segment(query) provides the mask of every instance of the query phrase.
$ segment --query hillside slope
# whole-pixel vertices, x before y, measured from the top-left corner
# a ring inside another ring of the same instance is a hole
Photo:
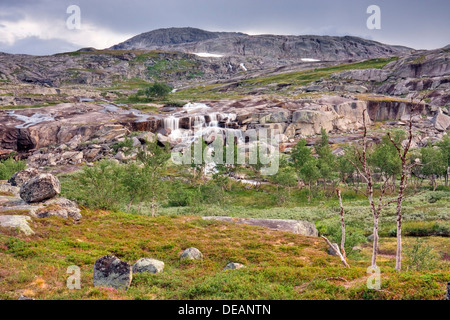
[[[303,59],[313,59],[329,61],[344,60],[357,60],[402,55],[411,52],[410,48],[388,45],[373,41],[351,36],[339,37],[307,35],[298,36],[284,35],[250,35],[242,33],[210,32],[193,28],[170,28],[155,30],[138,35],[114,46],[110,49],[141,49],[152,50],[156,49],[194,53],[210,53],[228,56],[233,56],[257,57],[269,59],[278,59],[296,61]]]

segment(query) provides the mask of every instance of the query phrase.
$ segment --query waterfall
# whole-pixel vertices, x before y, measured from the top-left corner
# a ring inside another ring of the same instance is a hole
[[[201,115],[202,116],[196,115],[198,116],[191,117],[190,120],[190,127],[193,128],[202,128],[206,122],[205,116]]]
[[[174,116],[170,116],[166,118],[164,118],[163,124],[164,128],[167,128],[171,130],[172,132],[176,130],[179,130],[179,118],[177,118]]]
[[[238,144],[245,143],[243,130],[237,129],[232,129],[231,123],[236,120],[237,115],[233,113],[209,112],[207,111],[211,109],[208,105],[201,103],[189,103],[184,105],[181,112],[176,113],[163,119],[163,127],[171,130],[169,137],[174,140],[184,144],[190,144],[201,138],[207,138],[214,133],[220,135],[225,139],[230,135],[232,135]],[[189,129],[180,129],[180,119],[189,117]],[[225,127],[219,127],[220,124]]]
[[[210,123],[209,121],[208,127],[218,127],[219,120],[218,117],[218,113],[212,113],[208,114],[208,115],[210,119]]]

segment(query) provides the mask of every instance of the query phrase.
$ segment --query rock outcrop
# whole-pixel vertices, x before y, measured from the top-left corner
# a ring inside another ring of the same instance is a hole
[[[279,231],[286,231],[306,236],[318,237],[318,231],[313,223],[305,221],[296,220],[280,219],[264,219],[242,218],[229,217],[217,216],[211,216],[209,217],[203,217],[203,219],[208,220],[215,220],[233,223],[250,225],[263,227]]]
[[[28,203],[32,203],[39,202],[49,199],[53,198],[61,192],[61,186],[59,180],[54,176],[50,174],[40,174],[29,180],[21,187],[20,192],[20,197]]]
[[[199,260],[203,259],[203,254],[197,248],[191,247],[186,249],[185,249],[181,255],[180,254],[180,259],[183,260]]]
[[[223,270],[225,271],[228,270],[232,270],[239,269],[245,267],[243,264],[232,262],[231,262],[227,264]]]
[[[344,60],[353,59],[358,60],[399,55],[412,51],[409,48],[385,45],[380,43],[355,37],[305,36],[263,35],[250,35],[242,33],[228,32],[210,32],[194,28],[166,28],[152,31],[138,35],[110,48],[113,49],[127,50],[134,49],[151,49],[201,53],[211,53],[228,56],[253,57],[263,57],[267,59],[276,60],[280,59],[296,61],[301,61],[305,58],[321,60]]]
[[[133,265],[132,269],[133,273],[141,273],[143,272],[154,273],[154,274],[162,272],[164,268],[164,262],[155,259],[149,258],[143,258],[139,260]]]
[[[30,228],[29,223],[31,221],[31,217],[27,216],[19,215],[0,215],[0,225],[1,227],[17,229],[22,232],[26,235],[30,235],[34,234],[34,231]]]
[[[440,131],[445,131],[449,129],[450,127],[450,117],[447,115],[446,115],[443,113],[441,108],[439,108],[432,120],[432,122],[435,128]]]
[[[95,262],[93,272],[93,283],[95,287],[111,287],[115,289],[127,290],[131,283],[132,279],[132,270],[131,265],[126,262],[122,261],[116,257],[112,255],[107,255],[100,258]]]
[[[29,168],[15,173],[8,181],[12,186],[21,187],[29,180],[39,175],[39,171],[33,168]]]
[[[82,216],[79,209],[77,204],[73,201],[63,198],[52,199],[47,201],[42,204],[41,208],[37,209],[35,213],[38,218],[46,218],[52,216],[56,216],[67,219],[69,217],[75,220],[80,220]]]

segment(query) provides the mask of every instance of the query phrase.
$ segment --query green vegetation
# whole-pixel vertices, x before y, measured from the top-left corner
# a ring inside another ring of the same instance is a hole
[[[140,91],[138,91],[138,95],[143,94],[148,98],[165,99],[172,90],[173,89],[172,87],[168,85],[163,83],[156,82],[154,83],[144,90]]]
[[[8,158],[7,160],[1,161],[0,159],[0,180],[6,180],[10,179],[12,175],[18,171],[25,169],[26,165],[25,161],[17,161],[12,158]]]
[[[147,68],[149,73],[150,77],[156,80],[166,80],[174,76],[174,75],[181,79],[182,78],[190,79],[198,77],[202,77],[203,73],[200,69],[200,64],[198,61],[185,58],[169,58],[165,59],[159,59],[152,65]]]
[[[232,89],[226,90],[222,84],[216,84],[200,85],[178,91],[172,95],[178,99],[211,99],[238,98],[247,95],[255,89],[274,84],[282,84],[286,85],[287,90],[294,90],[301,86],[305,86],[310,84],[323,78],[327,79],[334,73],[355,69],[382,68],[387,64],[399,58],[393,58],[375,59],[349,64],[340,65],[322,68],[312,69],[294,72],[282,73],[274,75],[258,77],[239,81],[233,85]],[[281,94],[273,89],[266,88],[265,91],[269,94]],[[284,95],[287,91],[282,91]]]
[[[219,223],[192,217],[159,217],[153,218],[116,212],[83,210],[83,219],[80,225],[55,217],[34,221],[35,235],[27,237],[16,235],[13,230],[0,233],[0,298],[16,300],[20,294],[40,299],[275,299],[441,299],[450,273],[441,260],[424,272],[411,267],[409,271],[398,273],[393,268],[393,262],[387,258],[380,258],[381,278],[381,291],[370,290],[366,288],[368,248],[363,248],[358,257],[350,259],[351,269],[343,268],[338,259],[327,254],[325,242],[314,238],[300,237],[290,233],[267,230],[257,227]],[[97,258],[107,254],[112,254],[132,264],[141,257],[152,257],[165,261],[165,270],[159,274],[134,274],[131,286],[126,292],[92,286],[92,267]],[[66,288],[67,268],[72,265],[81,267],[81,290],[70,290]],[[180,262],[179,255],[184,249],[191,246],[199,248],[206,257],[201,261]],[[231,261],[242,262],[247,268],[223,272],[224,266]],[[425,244],[435,250],[450,245],[447,238],[439,243],[430,240]],[[380,243],[380,251],[387,253],[392,251],[393,242],[389,238]],[[415,245],[414,239],[405,239],[405,247],[409,248]]]

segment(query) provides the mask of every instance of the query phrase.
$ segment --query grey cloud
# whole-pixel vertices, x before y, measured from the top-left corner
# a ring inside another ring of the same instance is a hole
[[[63,52],[68,52],[73,51],[79,49],[79,47],[73,44],[63,40],[57,39],[44,40],[34,36],[32,37],[28,37],[17,41],[12,45],[8,46],[0,47],[0,51],[5,52],[16,54],[22,54],[22,53],[34,55],[46,55],[58,53]]]
[[[355,35],[387,43],[427,49],[442,47],[450,43],[450,20],[447,15],[450,10],[450,0],[431,0],[427,1],[413,0],[347,0],[343,1],[327,0],[235,0],[223,1],[201,0],[155,0],[147,1],[129,0],[125,1],[119,0],[100,1],[96,0],[74,0],[52,1],[48,0],[24,1],[7,1],[0,2],[0,12],[11,12],[11,18],[20,13],[32,14],[43,19],[67,19],[66,8],[73,3],[81,7],[82,23],[89,23],[109,29],[118,33],[137,34],[159,28],[168,27],[184,27],[189,26],[214,31],[232,31],[283,34]],[[370,4],[380,5],[382,12],[382,30],[367,30],[366,25],[367,15],[366,10]],[[0,16],[0,24],[4,17]]]

